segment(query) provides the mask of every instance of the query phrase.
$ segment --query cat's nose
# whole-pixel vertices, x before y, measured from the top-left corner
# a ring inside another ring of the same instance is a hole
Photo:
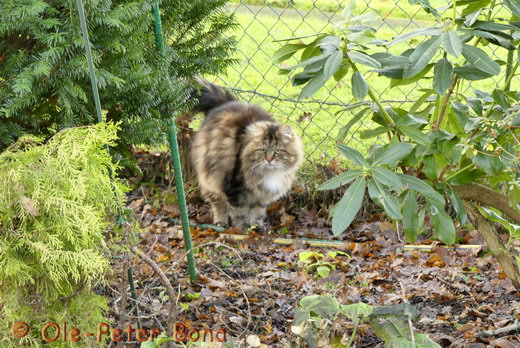
[[[267,162],[270,163],[274,160],[274,156],[267,156],[266,159]]]

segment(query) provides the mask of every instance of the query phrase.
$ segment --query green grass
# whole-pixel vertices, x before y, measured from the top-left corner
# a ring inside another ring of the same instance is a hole
[[[406,0],[356,0],[357,7],[356,12],[358,14],[370,9],[374,11],[382,18],[391,18],[408,19],[412,18],[418,20],[432,20],[433,16],[423,11],[421,6],[417,4],[412,5]],[[230,0],[229,3],[238,3],[261,6],[262,5],[279,8],[294,8],[300,10],[307,10],[318,9],[325,12],[335,13],[336,12],[340,13],[342,9],[350,0],[293,0],[291,5],[288,0]],[[430,0],[431,5],[437,9],[441,14],[452,1],[445,0]],[[508,11],[504,9],[500,9],[500,14],[508,18]]]
[[[278,74],[278,67],[272,64],[271,57],[282,44],[274,40],[312,34],[319,32],[325,32],[331,27],[328,23],[316,18],[303,19],[292,16],[285,16],[280,19],[268,14],[240,13],[235,14],[240,25],[234,34],[239,42],[236,56],[238,63],[228,69],[227,76],[222,76],[221,84],[274,96],[297,99],[302,87],[292,87],[288,76]],[[278,100],[247,93],[241,93],[242,98],[251,98],[250,102],[263,107],[281,121],[286,122],[302,136],[304,142],[306,156],[310,163],[329,163],[337,154],[335,140],[339,129],[349,121],[356,111],[336,114],[343,107],[309,103]],[[364,69],[365,77],[372,88],[386,100],[413,100],[422,94],[418,89],[431,88],[433,68],[429,75],[430,79],[422,80],[417,84],[392,88],[389,87],[390,80]],[[348,77],[338,83],[331,80],[312,98],[321,101],[343,103],[355,103],[350,88],[350,78]],[[353,127],[344,142],[364,152],[375,140],[359,140],[359,132],[374,125],[369,119]],[[475,82],[470,87],[468,81],[464,82],[465,95],[473,96],[473,88],[491,92],[497,84],[491,80]],[[391,28],[384,26],[378,30],[376,37],[389,40],[403,31],[408,31],[416,28]],[[496,56],[505,60],[507,50],[490,46],[486,50],[496,49]],[[409,47],[404,43],[391,47],[391,53],[400,53]],[[289,62],[283,63],[283,67],[297,63],[296,57]],[[513,87],[518,89],[520,82],[516,80]],[[376,48],[366,53],[373,53],[383,48]],[[311,175],[312,168],[308,168]]]

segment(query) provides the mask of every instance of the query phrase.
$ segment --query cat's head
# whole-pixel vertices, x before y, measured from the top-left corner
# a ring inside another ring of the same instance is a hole
[[[294,171],[300,164],[303,156],[302,147],[300,139],[289,126],[280,124],[273,122],[263,121],[250,124],[247,128],[245,134],[243,151],[241,155],[242,161],[246,168],[257,173],[261,173],[267,170],[290,171]]]

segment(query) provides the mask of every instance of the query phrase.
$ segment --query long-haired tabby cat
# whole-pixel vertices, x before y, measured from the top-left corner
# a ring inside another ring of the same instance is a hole
[[[281,124],[259,107],[238,101],[232,94],[204,80],[198,80],[202,88],[194,94],[199,103],[194,112],[205,112],[205,118],[200,129],[194,136],[192,141],[191,156],[203,197],[210,202],[213,212],[214,224],[228,225],[230,216],[233,225],[241,227],[257,225],[263,231],[266,214],[266,206],[288,193],[295,180],[295,173],[301,163],[303,155],[300,138],[286,125]]]

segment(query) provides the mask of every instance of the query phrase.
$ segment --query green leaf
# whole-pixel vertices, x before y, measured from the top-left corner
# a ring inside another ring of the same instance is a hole
[[[493,98],[493,99],[497,104],[501,106],[504,111],[508,110],[511,106],[511,104],[508,100],[507,96],[503,91],[499,89],[495,89],[492,94]]]
[[[454,72],[459,76],[467,80],[473,81],[485,79],[494,76],[481,70],[477,67],[474,65],[465,65],[463,66],[455,67]]]
[[[440,207],[444,207],[445,204],[444,197],[431,187],[429,184],[422,180],[412,176],[405,174],[397,174],[401,179],[404,185],[405,185],[410,189],[415,191],[419,193],[423,196],[431,201],[435,206]]]
[[[361,110],[347,123],[347,124],[339,130],[338,135],[336,138],[336,141],[343,141],[347,135],[350,130],[350,128],[362,118],[368,112],[369,108],[365,108]]]
[[[421,231],[420,227],[420,223],[418,209],[417,196],[415,192],[410,190],[407,193],[405,197],[402,212],[402,220],[404,233],[408,241],[412,243],[416,241],[417,237]]]
[[[503,171],[504,167],[503,163],[500,157],[495,156],[492,154],[487,154],[478,152],[474,157],[474,161],[476,161],[479,166],[487,173],[491,175],[498,175]]]
[[[423,157],[424,168],[423,166],[423,171],[427,178],[434,180],[438,178],[441,169],[439,164],[435,155],[427,155]]]
[[[332,227],[333,234],[336,238],[349,227],[362,205],[366,186],[366,182],[364,177],[359,177],[354,183],[349,186],[341,200],[335,205],[333,214]]]
[[[441,42],[441,36],[435,36],[420,44],[414,51],[410,56],[410,62],[404,68],[403,74],[403,78],[409,78],[421,72],[428,64],[434,56],[440,46]]]
[[[311,318],[310,316],[310,312],[307,310],[294,309],[294,320],[293,325],[298,325]]]
[[[430,13],[437,17],[441,17],[440,16],[437,10],[433,7],[431,5],[429,1],[430,0],[408,0],[409,3],[413,5],[416,4],[420,4],[427,13]]]
[[[461,55],[462,51],[463,45],[462,41],[455,31],[451,30],[446,32],[442,35],[442,41],[443,47],[446,52],[447,53],[457,58]]]
[[[367,96],[368,92],[368,86],[361,73],[361,72],[357,71],[355,72],[354,72],[351,79],[352,87],[352,93],[354,97],[358,100],[362,100]]]
[[[388,191],[373,177],[368,183],[368,190],[370,198],[379,205],[382,206],[388,216],[392,219],[396,220],[401,219],[401,214],[398,199],[394,196]]]
[[[401,126],[397,129],[401,132],[415,142],[422,145],[429,146],[431,145],[431,141],[427,135],[422,132],[422,131],[414,127],[406,126]]]
[[[456,211],[459,222],[463,225],[466,224],[467,220],[467,212],[462,202],[462,201],[458,195],[454,190],[450,190],[450,197],[453,207]]]
[[[485,176],[485,172],[483,170],[479,169],[475,169],[473,170],[466,170],[461,172],[449,180],[449,184],[454,185],[461,185],[476,181],[478,179]]]
[[[333,76],[335,81],[339,81],[348,73],[350,66],[348,63],[344,62],[340,65],[340,67],[339,68]]]
[[[310,259],[314,257],[314,258],[318,259],[322,257],[323,255],[317,252],[313,251],[303,251],[299,253],[299,261],[302,262],[311,262],[311,260]]]
[[[325,53],[315,56],[313,56],[309,58],[304,60],[298,64],[289,68],[290,69],[292,70],[312,64],[320,62],[322,67],[326,63],[326,59],[333,53],[331,52],[327,53]]]
[[[385,151],[375,159],[373,165],[382,164],[394,165],[400,160],[408,155],[413,149],[413,145],[409,143],[403,142],[398,143],[389,145]]]
[[[399,43],[404,42],[412,38],[419,36],[437,36],[443,33],[443,32],[440,28],[436,27],[429,27],[427,28],[423,28],[411,31],[404,34],[402,34],[398,36],[393,40],[389,43],[386,45],[389,47]]]
[[[365,321],[369,317],[373,310],[373,307],[369,305],[362,302],[352,304],[348,305],[341,305],[341,313],[343,314],[356,325],[356,326]]]
[[[513,30],[514,31],[519,30],[516,26],[508,24],[489,21],[477,21],[473,24],[472,28],[479,28],[487,31],[500,32],[504,31]]]
[[[369,129],[361,131],[359,137],[361,139],[367,139],[379,136],[379,135],[383,134],[388,131],[392,129],[391,128],[382,126],[373,129]]]
[[[342,186],[347,184],[355,179],[359,176],[363,174],[363,170],[348,170],[348,171],[328,180],[320,185],[317,189],[319,191],[335,189]]]
[[[455,244],[456,234],[455,227],[452,220],[446,213],[443,208],[438,207],[429,202],[428,203],[428,209],[431,221],[434,228],[436,237],[447,245]]]
[[[487,32],[489,31],[478,30],[474,30],[473,33],[477,36],[487,39],[490,43],[503,47],[509,50],[513,50],[517,47],[516,46],[512,44],[513,38],[510,36],[506,34],[500,33],[502,32],[497,33]]]
[[[378,61],[371,57],[363,53],[355,51],[349,51],[348,54],[351,60],[355,62],[360,64],[378,69],[381,68],[381,64]]]
[[[303,297],[300,301],[300,306],[302,309],[307,311],[322,318],[326,318],[330,319],[335,317],[340,311],[340,305],[335,297],[330,294],[325,294],[323,295],[314,295]]]
[[[462,53],[464,57],[478,69],[489,74],[494,75],[498,75],[500,72],[500,65],[494,61],[480,48],[464,44],[463,47]]]
[[[371,316],[370,325],[371,323],[371,328],[375,331],[376,335],[384,341],[389,342],[398,338],[403,338],[410,337],[410,331],[407,319],[402,315],[387,315],[385,316]],[[399,347],[402,348],[409,347],[404,346]]]
[[[436,63],[434,70],[433,88],[441,97],[447,91],[452,82],[453,77],[454,69],[451,63],[446,59],[441,59]]]
[[[286,44],[286,45],[277,50],[274,54],[272,58],[273,62],[275,63],[279,63],[286,60],[291,57],[298,51],[306,47],[306,45],[302,44]]]
[[[343,53],[340,49],[330,55],[326,62],[324,66],[323,73],[325,77],[327,80],[337,72],[343,59]]]
[[[414,113],[418,111],[421,106],[423,106],[428,99],[434,92],[432,89],[428,89],[430,90],[426,90],[423,95],[420,96],[410,109],[410,113]]]
[[[386,186],[391,188],[397,192],[401,192],[403,184],[399,176],[395,173],[388,169],[384,167],[379,166],[375,166],[370,168],[369,172],[373,175],[376,180]]]
[[[351,18],[356,7],[356,1],[354,0],[350,0],[352,1],[348,2],[344,9],[342,10],[341,15],[341,16],[346,19]]]
[[[337,145],[341,153],[347,157],[349,159],[358,165],[362,167],[368,167],[369,165],[367,161],[366,161],[361,153],[355,149],[343,144],[339,144]]]
[[[428,64],[422,71],[412,77],[403,79],[404,78],[392,78],[390,83],[390,87],[392,88],[397,86],[408,85],[416,82],[422,79],[431,69],[434,65],[435,64]]]
[[[503,3],[508,7],[510,11],[518,17],[520,17],[520,3],[517,1],[519,0],[504,0]]]
[[[317,266],[316,272],[321,278],[325,278],[329,277],[331,270],[329,267],[325,266],[319,266],[318,268]]]
[[[479,206],[477,207],[480,213],[487,219],[491,221],[496,222],[503,226],[504,228],[508,230],[511,236],[518,238],[520,234],[520,226],[512,223],[505,219],[501,216],[494,210],[490,208]]]
[[[425,119],[419,116],[418,116],[411,114],[406,114],[401,117],[400,117],[396,123],[396,127],[406,126],[419,127],[423,125],[429,124],[429,122]]]
[[[299,96],[299,99],[306,99],[311,97],[312,96],[326,83],[327,79],[323,74],[324,73],[320,73],[311,79],[309,81],[302,90]]]

